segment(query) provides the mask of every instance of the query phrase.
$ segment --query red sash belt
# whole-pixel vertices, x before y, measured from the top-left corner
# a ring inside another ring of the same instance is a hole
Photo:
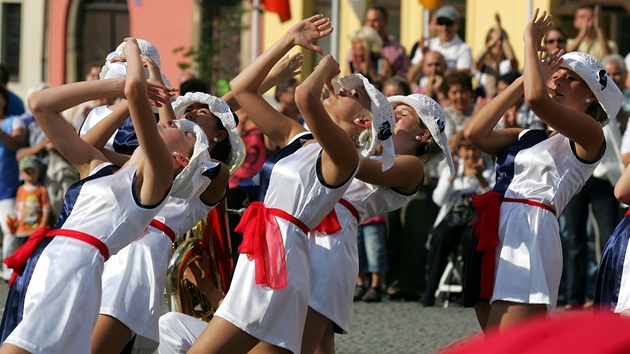
[[[176,236],[173,230],[165,224],[155,219],[154,219],[150,222],[149,226],[151,226],[159,230],[165,234],[170,238],[171,242],[175,242]]]
[[[25,266],[27,261],[44,239],[46,237],[62,236],[82,241],[87,243],[97,248],[106,262],[109,258],[109,252],[107,247],[102,241],[91,235],[78,231],[66,229],[57,229],[53,230],[48,226],[37,229],[22,246],[20,246],[12,256],[6,258],[3,262],[10,268],[14,270],[9,286],[11,286],[17,278],[18,275],[21,275]]]
[[[315,231],[325,235],[332,235],[336,233],[341,230],[341,229],[335,209],[333,208],[331,211],[312,231]],[[357,221],[357,223],[361,220],[358,212],[354,206],[350,202],[343,198],[342,198],[337,202],[342,205],[350,211]]]
[[[243,233],[243,240],[238,249],[239,254],[247,254],[249,260],[255,261],[255,283],[274,289],[281,289],[287,285],[286,273],[285,252],[281,232],[274,216],[284,219],[296,225],[305,233],[309,233],[309,228],[301,221],[292,215],[280,209],[265,207],[262,202],[253,202],[246,209],[235,231]]]
[[[343,198],[342,197],[339,201],[339,203],[345,207],[350,211],[357,221],[358,222],[360,222],[360,216],[356,208],[347,200]]]
[[[625,214],[624,217],[626,216],[630,216],[630,207]]]
[[[495,276],[496,249],[499,244],[499,238],[498,234],[499,224],[500,206],[501,202],[511,202],[527,204],[542,208],[551,212],[555,215],[555,210],[547,205],[534,201],[525,199],[509,198],[502,198],[501,194],[495,191],[491,191],[480,195],[472,195],[472,200],[478,216],[472,222],[478,243],[476,251],[483,252],[481,275],[481,297],[485,299],[491,299],[493,291]]]
[[[334,234],[341,229],[335,209],[333,208],[322,220],[316,227],[311,230],[321,234],[330,235]]]

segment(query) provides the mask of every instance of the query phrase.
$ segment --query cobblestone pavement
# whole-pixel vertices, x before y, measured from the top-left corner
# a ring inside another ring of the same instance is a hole
[[[443,308],[438,304],[434,307],[426,308],[415,302],[400,302],[384,300],[380,303],[355,302],[352,310],[350,334],[342,335],[335,335],[336,347],[339,354],[407,353],[411,354],[432,353],[438,349],[448,345],[472,334],[480,332],[473,310],[460,307]],[[7,283],[0,283],[0,311],[3,311],[8,291]]]
[[[342,354],[401,353],[432,353],[461,339],[473,334],[481,332],[474,313],[473,309],[452,306],[445,309],[436,303],[436,307],[423,307],[417,302],[397,302],[385,300],[381,303],[375,303],[355,302],[352,310],[350,326],[350,332],[345,335],[339,335],[335,337],[337,353]]]

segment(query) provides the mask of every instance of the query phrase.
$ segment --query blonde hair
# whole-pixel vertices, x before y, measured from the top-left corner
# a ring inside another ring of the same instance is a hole
[[[361,131],[358,135],[356,135],[354,139],[355,146],[359,152],[369,148],[372,143],[372,130],[371,126]],[[372,113],[369,109],[365,108],[358,117],[366,117],[371,119],[373,117]]]
[[[428,138],[421,143],[417,149],[415,155],[420,158],[421,158],[424,163],[427,163],[428,161],[439,160],[443,157],[443,152],[441,148],[437,143],[434,138],[430,133]],[[423,125],[421,122],[421,126]],[[423,129],[427,129],[426,127]]]
[[[373,53],[380,53],[383,43],[381,38],[378,34],[378,32],[371,27],[367,26],[364,26],[359,29],[354,31],[349,34],[349,38],[351,42],[357,41],[361,42],[363,46]]]
[[[594,101],[587,109],[585,113],[591,116],[599,123],[603,126],[607,123],[609,118],[607,114],[602,107],[598,101]]]

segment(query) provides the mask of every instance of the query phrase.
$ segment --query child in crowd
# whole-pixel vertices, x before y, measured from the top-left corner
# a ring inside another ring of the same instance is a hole
[[[40,163],[37,157],[33,155],[28,155],[19,160],[19,173],[25,183],[18,187],[13,215],[7,216],[7,222],[13,235],[18,238],[18,246],[24,243],[31,234],[40,227],[48,224],[50,213],[50,206],[48,200],[46,187],[40,182]]]

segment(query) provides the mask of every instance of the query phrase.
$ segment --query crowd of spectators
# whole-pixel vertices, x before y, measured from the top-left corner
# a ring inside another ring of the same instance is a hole
[[[626,131],[630,101],[630,90],[627,70],[630,54],[624,60],[613,41],[609,40],[601,24],[601,6],[581,6],[576,9],[572,29],[555,26],[547,33],[542,44],[550,52],[557,48],[567,51],[583,51],[601,60],[609,75],[624,93],[625,99],[616,121],[612,121],[605,129],[607,148],[602,162],[581,192],[575,196],[560,218],[564,257],[563,283],[558,302],[567,309],[587,308],[592,304],[594,280],[602,248],[623,214],[623,207],[614,197],[613,188],[622,171],[630,161],[630,132]],[[428,95],[440,103],[446,114],[446,130],[449,137],[454,158],[464,167],[467,153],[474,155],[473,151],[457,137],[470,118],[489,101],[504,90],[522,74],[510,41],[510,37],[502,26],[500,13],[495,15],[495,22],[488,30],[484,47],[473,55],[470,46],[459,36],[462,15],[456,8],[446,5],[431,12],[427,36],[420,39],[409,52],[410,66],[406,76],[400,76],[400,70],[393,71],[388,81],[377,69],[393,66],[372,61],[372,72],[357,70],[351,59],[356,58],[357,46],[348,54],[349,72],[360,72],[383,87],[385,95],[415,93]],[[382,242],[366,243],[364,231],[359,237],[367,255],[374,254],[373,265],[366,261],[364,270],[374,269],[379,273],[386,269],[385,275],[374,278],[363,276],[358,281],[355,299],[374,302],[375,296],[365,296],[365,282],[378,281],[384,297],[420,302],[426,306],[434,306],[448,261],[453,262],[445,273],[456,271],[459,278],[463,278],[465,251],[471,228],[455,226],[450,218],[456,209],[468,202],[464,196],[482,191],[492,184],[494,164],[491,157],[482,155],[478,159],[477,171],[482,171],[486,181],[471,187],[469,182],[458,182],[458,177],[444,182],[441,169],[427,169],[424,186],[415,199],[400,209],[387,215],[386,247],[381,247]],[[515,127],[541,129],[547,128],[520,99],[507,110],[496,128]],[[373,27],[373,17],[387,18],[387,11],[376,4],[367,11],[364,25]],[[384,49],[379,54],[373,47],[371,56],[381,62],[388,59]],[[469,161],[464,176],[476,176]],[[577,37],[570,39],[565,33],[577,30]],[[381,257],[387,254],[387,267],[383,269]],[[462,193],[456,192],[463,185],[467,186]],[[394,43],[391,36],[384,36]]]
[[[452,6],[442,6],[431,13],[428,36],[420,39],[409,52],[387,31],[389,16],[386,7],[374,4],[366,12],[363,26],[350,33],[351,49],[346,57],[346,74],[361,73],[387,96],[422,93],[438,101],[446,113],[446,128],[454,158],[461,170],[455,178],[447,178],[442,166],[426,169],[424,186],[414,199],[398,210],[369,221],[359,228],[361,273],[358,279],[355,300],[377,302],[384,298],[420,301],[427,306],[434,305],[446,263],[450,261],[461,270],[466,241],[470,236],[470,227],[450,220],[456,209],[470,203],[470,195],[483,192],[493,183],[493,161],[462,140],[461,130],[474,114],[521,75],[519,65],[509,40],[519,34],[509,34],[502,26],[500,14],[496,13],[494,23],[488,30],[484,47],[473,55],[471,48],[460,36],[462,14]],[[579,194],[575,196],[560,218],[565,267],[563,286],[560,297],[568,309],[588,307],[593,296],[594,267],[598,260],[598,254],[622,216],[622,207],[612,194],[615,183],[630,160],[630,132],[626,129],[630,107],[630,78],[627,73],[630,55],[624,58],[602,28],[600,6],[583,6],[576,9],[573,24],[577,37],[567,38],[568,29],[555,27],[546,34],[542,44],[549,50],[584,51],[600,59],[614,82],[624,93],[625,99],[617,118],[606,127],[607,149],[602,163]],[[26,182],[19,175],[18,161],[28,158],[30,167],[36,163],[41,182],[47,189],[47,206],[40,210],[51,214],[43,220],[55,220],[61,211],[60,203],[68,186],[78,179],[78,173],[50,145],[20,98],[7,89],[8,73],[5,66],[0,65],[0,219],[4,258],[20,243],[10,225],[14,212],[18,187]],[[239,130],[249,150],[245,166],[230,180],[229,207],[237,210],[249,196],[235,187],[240,181],[251,176],[275,149],[243,112],[238,112],[240,120]],[[544,125],[521,100],[506,111],[496,128],[515,127],[541,129]],[[275,97],[280,111],[303,124],[293,96],[299,81],[292,79],[277,86]],[[63,113],[70,126],[78,129],[91,108],[111,102],[86,102]],[[208,85],[187,69],[180,78],[182,94],[187,91],[208,91]],[[100,64],[90,66],[85,80],[98,79]],[[237,216],[229,216],[231,229],[239,222]],[[1,277],[6,280],[12,275],[4,268]],[[236,234],[233,247],[239,242]]]

